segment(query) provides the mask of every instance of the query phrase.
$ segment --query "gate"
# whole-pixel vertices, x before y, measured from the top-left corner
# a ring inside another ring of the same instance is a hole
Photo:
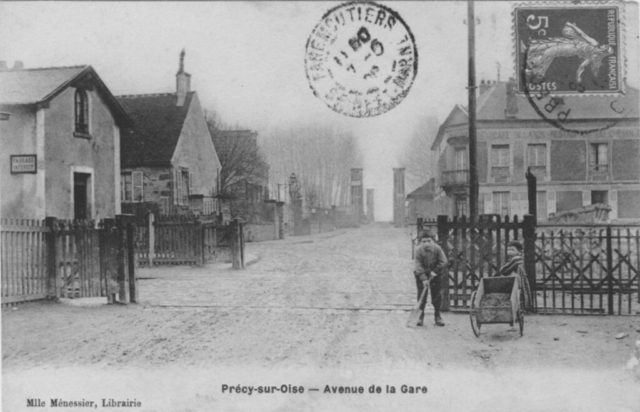
[[[1,219],[2,287],[2,304],[49,298],[107,297],[112,303],[118,293],[120,302],[137,302],[137,287],[135,275],[135,259],[133,253],[133,224],[123,215],[114,219],[105,219],[98,222],[91,220],[59,220],[50,216],[43,221],[22,219]]]
[[[150,214],[146,217],[135,219],[136,229],[135,251],[139,265],[193,265],[200,266],[213,261],[232,261],[234,269],[244,268],[244,242],[242,224],[236,219],[227,225],[220,225],[213,222],[201,221],[197,216],[177,215],[156,215]]]
[[[628,314],[636,314],[640,312],[640,282],[638,274],[640,247],[640,226],[597,225],[593,224],[580,226],[562,225],[541,225],[538,230],[535,251],[535,264],[536,268],[539,311],[551,313],[593,314],[621,315]]]
[[[519,221],[517,215],[511,222],[508,216],[502,221],[500,216],[490,215],[484,215],[477,218],[453,217],[450,221],[448,216],[438,216],[437,222],[439,242],[448,258],[448,265],[447,276],[443,277],[443,310],[459,311],[468,311],[470,307],[469,302],[471,294],[477,287],[481,278],[493,276],[506,260],[507,243],[512,240],[522,240],[524,245],[525,270],[532,286],[535,278],[533,253],[535,234],[535,221],[533,216],[525,215],[524,220]]]

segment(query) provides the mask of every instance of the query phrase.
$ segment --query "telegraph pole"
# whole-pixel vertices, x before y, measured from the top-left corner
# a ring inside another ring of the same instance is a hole
[[[468,95],[469,99],[468,110],[469,142],[469,182],[470,186],[469,199],[469,208],[470,216],[474,217],[478,215],[478,203],[479,191],[477,169],[477,147],[476,124],[476,90],[475,67],[475,23],[474,0],[468,0],[468,14],[467,18],[468,26],[468,50],[469,56],[468,79]]]

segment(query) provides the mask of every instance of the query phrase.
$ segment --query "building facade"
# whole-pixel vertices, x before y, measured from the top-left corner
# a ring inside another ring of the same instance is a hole
[[[176,76],[176,93],[117,96],[118,101],[135,122],[135,127],[123,131],[121,150],[121,194],[123,211],[132,214],[151,212],[163,214],[200,214],[209,215],[219,211],[215,197],[218,191],[218,182],[221,166],[196,92],[190,90],[190,74],[185,73],[182,53],[179,70]]]
[[[1,178],[1,216],[12,218],[41,219],[48,216],[64,219],[91,219],[112,218],[120,212],[120,129],[131,126],[131,120],[91,66],[27,69],[19,67],[0,70],[0,143],[3,153],[0,160]]]
[[[574,96],[551,100],[547,95],[546,102],[537,96],[516,95],[513,82],[481,83],[477,113],[477,169],[479,184],[478,214],[521,215],[529,213],[525,173],[529,170],[537,177],[537,218],[543,222],[553,214],[595,204],[605,204],[610,207],[609,220],[627,221],[640,218],[640,136],[637,89],[628,88],[625,95],[613,96]],[[441,126],[432,147],[432,161],[436,178],[435,206],[438,214],[469,215],[468,117],[465,107],[455,106]]]

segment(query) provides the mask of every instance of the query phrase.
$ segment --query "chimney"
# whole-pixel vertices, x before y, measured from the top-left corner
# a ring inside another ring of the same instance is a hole
[[[0,61],[0,70],[8,70],[8,67],[6,61]]]
[[[514,78],[511,77],[506,84],[506,100],[505,117],[517,117],[518,111],[518,105],[516,91],[516,84]]]
[[[183,106],[187,95],[190,91],[190,81],[191,75],[184,71],[184,62],[185,50],[183,49],[180,54],[180,61],[179,70],[176,75],[177,106]]]
[[[16,60],[12,69],[13,70],[20,70],[24,69],[24,63],[22,61],[18,60]]]
[[[481,96],[483,94],[491,88],[491,81],[489,80],[485,82],[485,80],[482,80],[479,87],[479,92]]]

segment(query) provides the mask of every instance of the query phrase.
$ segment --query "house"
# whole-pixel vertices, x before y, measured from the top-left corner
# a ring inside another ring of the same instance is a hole
[[[435,186],[435,179],[433,178],[407,195],[406,200],[408,204],[407,209],[407,218],[409,222],[415,222],[418,217],[429,219],[435,219],[436,215],[434,204]]]
[[[57,67],[26,69],[18,61],[10,71],[2,61],[0,67],[0,142],[2,153],[0,164],[1,216],[11,218],[43,219],[48,216],[64,219],[92,219],[111,218],[120,213],[120,136],[122,128],[131,127],[132,121],[91,66]]]
[[[536,110],[526,96],[515,94],[515,82],[481,82],[477,103],[477,169],[479,184],[478,214],[521,215],[528,213],[527,191],[525,173],[529,169],[537,178],[537,220],[546,220],[550,215],[595,204],[610,205],[609,219],[622,221],[640,218],[640,142],[638,90],[628,86],[625,95],[591,97],[578,95],[554,99],[552,104],[550,98]],[[438,214],[468,215],[469,179],[468,154],[468,114],[464,107],[456,105],[442,124],[431,148],[436,184],[434,200]],[[563,114],[570,113],[570,118],[562,120]]]
[[[136,214],[150,211],[162,214],[200,214],[209,215],[217,212],[218,207],[214,197],[217,193],[221,166],[209,132],[201,105],[196,92],[190,89],[191,75],[184,71],[184,50],[180,57],[179,70],[176,75],[176,93],[170,93],[117,96],[117,100],[135,122],[135,126],[123,132],[121,148],[121,192],[123,212]]]
[[[257,141],[258,133],[250,130],[217,130],[212,133],[212,139],[217,150],[222,167],[220,182],[220,190],[225,206],[228,204],[232,215],[250,219],[252,214],[263,214],[262,210],[272,210],[269,208],[265,208],[264,201],[269,199],[268,179],[269,167],[260,152]]]

